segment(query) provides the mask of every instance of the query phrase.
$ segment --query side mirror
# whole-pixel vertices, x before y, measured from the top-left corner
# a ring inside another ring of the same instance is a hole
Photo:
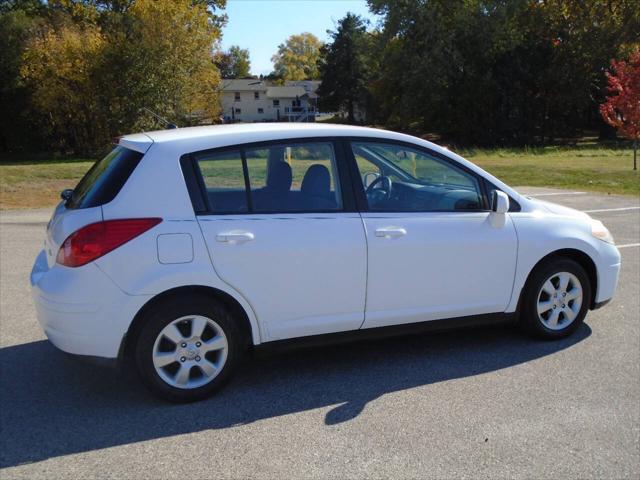
[[[509,199],[508,195],[503,192],[498,190],[494,190],[493,192],[492,211],[498,214],[506,214],[509,210]]]

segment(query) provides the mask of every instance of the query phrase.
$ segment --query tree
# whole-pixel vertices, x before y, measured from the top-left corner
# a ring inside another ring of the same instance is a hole
[[[114,136],[137,130],[157,128],[159,123],[142,110],[146,108],[181,125],[189,125],[215,118],[219,112],[218,92],[219,74],[211,54],[220,37],[221,18],[213,13],[216,5],[223,5],[225,0],[156,0],[88,1],[50,0],[41,25],[33,30],[21,51],[20,81],[30,93],[29,115],[40,120],[42,134],[50,148],[81,153],[96,154],[105,147]]]
[[[380,120],[392,127],[421,134],[428,132],[440,133],[454,142],[481,145],[546,143],[556,138],[580,135],[585,127],[598,128],[602,123],[595,111],[604,92],[605,78],[604,73],[610,58],[619,56],[630,46],[639,41],[640,17],[637,0],[515,0],[507,2],[503,0],[368,0],[371,11],[382,16],[382,47],[378,53],[380,65],[371,81],[376,105],[380,106]]]
[[[219,70],[221,78],[245,78],[250,77],[250,66],[249,51],[234,45],[230,47],[228,52],[220,52],[217,56],[215,63]]]
[[[97,85],[90,79],[95,59],[99,57],[104,46],[104,38],[97,27],[81,28],[71,22],[56,29],[47,26],[41,33],[30,40],[22,56],[21,77],[32,88],[31,105],[38,116],[46,119],[46,132],[53,147],[58,149],[80,151],[84,153],[91,153],[95,145],[94,141],[97,137],[103,142],[107,135],[104,116],[99,109]]]
[[[277,53],[271,59],[274,64],[274,72],[276,76],[284,80],[306,80],[319,78],[319,73],[317,65],[320,55],[321,41],[311,33],[305,32],[305,33],[290,36],[284,43],[279,45]]]
[[[370,48],[370,40],[366,30],[366,22],[359,16],[349,13],[338,22],[337,30],[329,33],[333,41],[322,49],[322,60],[318,63],[322,82],[318,90],[319,100],[323,108],[334,110],[346,110],[350,124],[355,122],[355,108],[364,106],[366,102],[368,82],[370,75],[367,56]]]
[[[633,140],[634,160],[633,170],[637,170],[637,156],[638,140],[640,140],[640,48],[631,55],[629,62],[611,60],[611,72],[607,72],[608,89],[611,94],[600,107],[600,112],[604,120],[612,126],[618,129],[618,133],[625,138]]]

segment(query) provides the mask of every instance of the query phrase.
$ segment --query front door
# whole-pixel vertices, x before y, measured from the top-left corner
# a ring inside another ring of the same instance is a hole
[[[508,214],[499,218],[487,209],[480,183],[481,179],[474,174],[434,154],[402,144],[367,142],[352,142],[351,147],[364,185],[367,210],[363,215],[368,241],[368,281],[364,328],[490,313],[504,312],[510,300],[516,264],[517,240],[514,227]]]
[[[361,217],[346,207],[343,199],[336,147],[332,141],[320,139],[306,142],[293,141],[239,147],[194,154],[193,158],[201,174],[207,196],[207,213],[198,216],[216,274],[245,297],[252,306],[268,341],[311,335],[359,329],[364,319],[366,272],[366,242]]]

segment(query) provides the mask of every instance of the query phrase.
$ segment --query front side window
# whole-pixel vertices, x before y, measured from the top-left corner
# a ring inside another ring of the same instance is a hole
[[[248,213],[252,212],[263,213],[327,212],[342,210],[342,199],[333,144],[329,141],[315,143],[293,143],[241,148],[231,150],[196,153],[192,155],[198,167],[208,206],[207,210],[213,214]]]
[[[472,174],[440,158],[417,149],[398,144],[367,142],[352,142],[351,146],[364,186],[368,208],[373,211],[421,212],[432,211],[471,211],[484,209],[479,180]]]
[[[273,105],[274,107],[278,107],[280,104],[280,103],[279,99],[274,99],[273,101]]]
[[[234,99],[235,101],[239,101],[241,100],[240,93],[241,92],[235,92],[234,95]]]
[[[255,91],[257,92],[254,92],[254,99],[259,100],[260,96],[259,92]]]
[[[258,108],[257,111],[258,114],[262,114],[264,113],[264,109],[262,108]]]

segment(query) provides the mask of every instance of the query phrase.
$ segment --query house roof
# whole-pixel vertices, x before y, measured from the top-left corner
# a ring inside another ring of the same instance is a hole
[[[266,82],[262,81],[258,79],[221,79],[221,86],[223,91],[266,91],[268,87]]]
[[[272,98],[292,98],[301,97],[305,95],[306,93],[304,88],[299,86],[285,86],[283,87],[279,86],[267,87],[267,97]]]
[[[305,92],[309,95],[310,98],[317,98],[316,92],[322,82],[319,80],[300,80],[296,81],[288,80],[285,82],[285,86],[298,86],[304,88]]]

